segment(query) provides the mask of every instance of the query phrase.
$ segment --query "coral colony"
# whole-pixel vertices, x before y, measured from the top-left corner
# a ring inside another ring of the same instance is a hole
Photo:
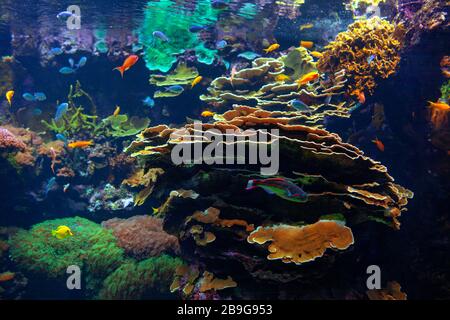
[[[111,10],[118,2],[84,1],[82,6],[59,7],[37,0],[35,5],[43,7],[35,16],[23,15],[19,3],[0,4],[0,289],[0,299],[150,299],[207,300],[349,299],[370,300],[450,299],[448,213],[450,136],[449,119],[450,74],[448,4],[445,0],[415,1],[356,0],[336,1],[228,1],[224,0],[121,2],[118,10]],[[382,272],[376,287],[369,287],[367,269]],[[180,313],[195,312],[185,308]]]

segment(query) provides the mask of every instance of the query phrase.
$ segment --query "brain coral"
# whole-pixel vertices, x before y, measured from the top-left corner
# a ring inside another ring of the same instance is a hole
[[[116,218],[108,220],[101,224],[106,228],[112,230],[114,235],[117,239],[118,246],[124,249],[126,253],[137,259],[143,259],[154,256],[157,256],[164,252],[178,252],[179,248],[178,239],[174,236],[168,234],[164,232],[161,219],[148,216],[135,216],[128,219],[120,219]]]
[[[403,45],[404,29],[402,25],[395,25],[378,17],[374,17],[368,20],[361,20],[354,23],[349,26],[348,30],[339,34],[334,41],[327,46],[322,58],[318,62],[317,67],[322,72],[328,72],[332,75],[341,70],[345,70],[348,79],[347,86],[348,93],[353,93],[357,90],[373,94],[375,88],[378,80],[387,78],[395,72],[400,60],[400,51]]]

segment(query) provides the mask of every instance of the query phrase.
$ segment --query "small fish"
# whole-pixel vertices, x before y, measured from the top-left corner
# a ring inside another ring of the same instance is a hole
[[[385,151],[385,147],[382,141],[377,138],[376,139],[371,141],[375,144],[379,151],[383,152]]]
[[[35,96],[33,94],[29,93],[25,93],[22,95],[23,99],[26,99],[24,100],[28,101],[32,102],[36,100]]]
[[[323,57],[323,54],[317,51],[314,51],[310,52],[310,55],[317,59],[319,59]]]
[[[66,20],[71,17],[74,16],[75,16],[72,12],[68,11],[63,11],[59,13],[58,13],[56,17],[58,18],[56,19],[62,20]]]
[[[369,65],[373,62],[376,57],[376,56],[377,55],[374,54],[370,55],[367,59],[367,61]]]
[[[164,42],[170,42],[170,40],[163,32],[159,31],[155,31],[151,34],[156,38],[158,38]]]
[[[290,77],[284,74],[280,74],[276,76],[275,79],[278,82],[284,82],[290,80]]]
[[[182,86],[178,85],[173,85],[168,87],[167,86],[166,91],[169,91],[177,93],[185,91],[184,90],[184,88]]]
[[[15,93],[15,91],[11,90],[7,91],[7,92],[5,96],[10,106],[12,105],[12,99]]]
[[[68,141],[66,137],[64,137],[66,136],[60,133],[59,133],[57,134],[56,135],[56,139],[65,143],[66,145],[68,142]]]
[[[305,29],[310,29],[314,27],[314,24],[312,23],[305,23],[307,24],[302,24],[299,28],[300,31],[307,30]]]
[[[56,182],[56,178],[54,177],[53,177],[49,179],[46,185],[45,190],[45,196],[47,196],[50,191],[55,186]]]
[[[69,64],[71,67],[72,69],[74,67],[75,63],[73,59],[71,58],[68,59]]]
[[[296,99],[290,101],[290,105],[294,108],[299,111],[308,111],[310,110],[309,106],[305,104],[305,103],[300,100]]]
[[[148,96],[142,101],[145,106],[152,108],[155,106],[155,101],[150,97]]]
[[[119,115],[121,109],[120,106],[116,106],[116,107],[113,113],[113,116],[116,117]]]
[[[52,236],[56,237],[58,239],[62,240],[70,236],[73,236],[73,234],[71,230],[68,226],[64,226],[58,226],[56,230],[52,230]]]
[[[83,56],[83,58],[82,56],[76,66],[77,70],[78,69],[86,65],[87,61],[87,58]]]
[[[189,27],[189,31],[192,33],[196,33],[201,31],[207,28],[205,26],[197,25],[193,25]]]
[[[225,48],[228,44],[227,41],[223,40],[219,40],[221,41],[217,41],[216,44],[216,48],[220,50]]]
[[[300,46],[305,48],[309,49],[313,48],[314,44],[314,42],[310,41],[300,41]]]
[[[252,190],[259,187],[261,188],[269,194],[274,194],[284,199],[295,202],[306,202],[308,199],[308,194],[304,191],[298,186],[292,182],[284,178],[267,178],[269,179],[257,180],[252,180],[248,181],[246,190]]]
[[[59,73],[66,75],[72,74],[76,72],[75,71],[73,68],[69,67],[62,67],[59,71]]]
[[[46,100],[47,99],[46,95],[42,92],[36,92],[35,94],[34,92],[34,97],[36,101],[40,101],[41,102]]]
[[[61,103],[57,108],[55,116],[55,118],[54,118],[56,122],[59,121],[68,110],[69,106],[68,103]]]
[[[34,116],[38,116],[42,115],[42,110],[39,108],[35,108],[34,110],[33,108],[32,115]]]
[[[234,86],[233,82],[235,77],[235,76],[237,72],[237,65],[233,65],[231,70],[230,77],[230,82],[232,86],[233,88]]]
[[[355,90],[350,94],[357,97],[358,101],[360,104],[364,104],[366,102],[366,98],[364,92],[360,90],[357,89]]]
[[[196,85],[202,81],[203,77],[199,75],[200,76],[198,76],[192,81],[191,85],[191,89],[195,87]]]
[[[258,57],[260,57],[260,55],[254,52],[250,51],[246,51],[244,52],[243,52],[239,54],[238,53],[238,57],[243,58],[249,60],[253,60]]]
[[[94,142],[91,140],[89,141],[77,141],[69,143],[68,146],[70,149],[81,148],[86,148],[93,145]]]
[[[69,183],[63,186],[63,191],[65,194],[68,190],[70,186],[70,183]]]
[[[156,208],[152,207],[153,216],[154,215],[155,215],[159,213],[160,209],[158,208]]]
[[[435,109],[443,111],[447,111],[450,110],[450,106],[446,103],[442,102],[434,102],[428,101],[429,105],[429,107]]]
[[[308,73],[301,77],[300,79],[296,80],[296,82],[298,85],[300,87],[310,82],[318,79],[319,77],[319,73],[314,71],[309,73]]]
[[[3,272],[5,273],[0,273],[0,283],[3,282],[5,282],[13,280],[15,277],[15,273],[11,272]]]
[[[263,50],[267,53],[268,53],[272,52],[280,48],[280,45],[276,43],[271,45],[267,48]]]
[[[211,117],[215,115],[215,112],[210,111],[206,110],[205,112],[204,110],[201,114],[202,117]]]
[[[49,49],[49,54],[52,56],[57,56],[63,54],[64,52],[61,48],[57,47],[56,47]]]
[[[130,55],[130,56],[126,58],[122,66],[117,67],[114,69],[112,70],[118,70],[121,74],[121,75],[123,79],[124,72],[130,69],[139,59],[140,58],[136,55]]]

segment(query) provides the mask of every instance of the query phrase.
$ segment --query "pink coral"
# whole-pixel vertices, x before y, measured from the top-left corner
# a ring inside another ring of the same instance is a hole
[[[19,139],[12,133],[8,129],[4,128],[0,128],[0,148],[5,149],[14,149],[25,150],[26,146],[24,142]]]
[[[106,228],[111,229],[118,242],[118,246],[122,247],[126,252],[128,254],[138,259],[144,259],[153,256],[157,256],[164,252],[179,252],[179,246],[178,239],[174,236],[170,235],[163,230],[163,224],[162,219],[160,219],[148,216],[135,216],[128,219],[123,219],[115,218],[103,222],[102,226]]]

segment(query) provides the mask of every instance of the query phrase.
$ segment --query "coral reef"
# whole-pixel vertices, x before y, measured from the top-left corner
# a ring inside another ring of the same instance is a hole
[[[161,255],[163,253],[177,253],[179,250],[178,239],[175,237],[164,232],[161,219],[148,216],[136,216],[126,219],[115,218],[103,222],[102,226],[113,231],[114,236],[116,237],[118,246],[124,249],[127,254],[139,260]]]
[[[394,74],[400,61],[400,50],[403,45],[404,29],[401,24],[394,25],[389,22],[378,17],[374,17],[370,19],[358,21],[350,25],[347,31],[338,34],[335,40],[326,46],[326,50],[317,65],[318,69],[322,72],[327,72],[332,75],[338,71],[345,70],[346,76],[348,80],[346,84],[348,93],[361,92],[372,94],[380,79],[385,79]]]
[[[190,84],[199,74],[195,67],[188,67],[185,62],[180,61],[175,69],[167,75],[153,74],[150,77],[149,83],[153,85],[160,86],[185,85]]]
[[[368,290],[367,292],[367,296],[368,296],[370,300],[407,300],[407,295],[401,291],[401,287],[399,283],[395,281],[392,281],[387,283],[387,287],[385,289],[381,289],[377,290],[377,289]]]

